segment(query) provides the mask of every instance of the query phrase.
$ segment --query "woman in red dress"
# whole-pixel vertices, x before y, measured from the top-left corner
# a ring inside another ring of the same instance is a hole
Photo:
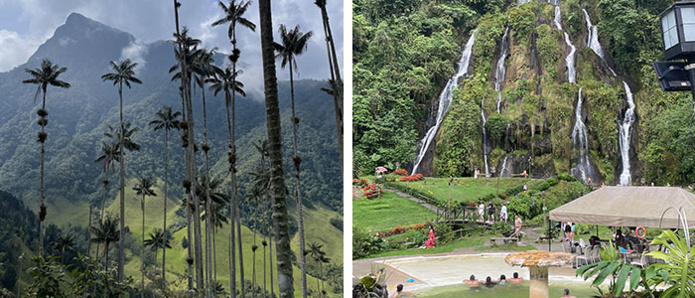
[[[431,248],[435,247],[435,235],[434,228],[431,224],[430,227],[429,234],[429,238],[426,242],[425,240],[425,244],[427,248]]]

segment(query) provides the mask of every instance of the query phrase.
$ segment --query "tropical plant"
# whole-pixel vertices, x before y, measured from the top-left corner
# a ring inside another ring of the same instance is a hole
[[[62,265],[65,261],[64,259],[65,255],[65,251],[68,250],[73,250],[75,246],[75,236],[70,232],[64,234],[60,232],[57,239],[56,240],[53,244],[53,247],[61,253],[60,259]]]
[[[164,130],[165,134],[165,146],[164,169],[164,182],[163,191],[164,195],[163,214],[163,233],[166,234],[167,232],[166,216],[167,212],[168,168],[169,163],[168,159],[169,155],[168,147],[169,135],[169,131],[174,129],[178,130],[180,112],[172,112],[171,106],[165,106],[156,112],[156,119],[151,121],[148,125],[153,126],[155,131],[160,130]],[[162,265],[162,280],[166,280],[166,249],[163,250]]]
[[[103,243],[104,245],[105,264],[104,266],[106,271],[108,271],[109,260],[108,262],[109,245],[113,242],[118,241],[121,239],[120,235],[121,235],[117,227],[118,218],[112,218],[111,216],[107,216],[102,218],[98,221],[96,226],[92,226],[91,230],[93,237],[89,241],[96,243]]]
[[[327,263],[329,259],[325,257],[326,252],[322,249],[323,245],[318,243],[310,243],[309,246],[309,250],[306,251],[308,255],[310,255],[315,262],[319,267],[319,271],[320,271],[319,275],[316,279],[317,283],[317,291],[322,292],[319,282],[322,278],[323,273],[322,272],[322,264],[325,259]]]
[[[47,135],[44,128],[47,124],[46,97],[48,85],[64,88],[70,88],[70,84],[66,82],[59,80],[58,76],[68,70],[67,68],[58,66],[47,59],[43,59],[40,68],[32,69],[25,68],[25,71],[30,74],[32,78],[21,81],[25,84],[37,84],[37,90],[34,99],[34,103],[41,92],[43,94],[42,107],[36,112],[40,118],[37,123],[41,128],[37,140],[41,144],[40,171],[40,188],[41,202],[39,216],[39,247],[40,245],[39,255],[43,255],[44,245],[43,240],[44,236],[43,229],[43,221],[45,220],[46,214],[44,178],[45,162],[45,142]]]
[[[231,63],[231,70],[225,70],[225,77],[232,80],[227,84],[228,88],[224,88],[226,97],[228,126],[230,134],[230,144],[228,154],[228,158],[230,165],[230,169],[232,193],[230,208],[230,216],[233,222],[236,217],[237,232],[239,247],[240,271],[240,275],[242,283],[241,290],[241,296],[245,297],[244,277],[241,230],[241,225],[239,209],[239,200],[237,192],[236,169],[236,148],[234,135],[235,131],[235,98],[236,92],[242,88],[243,84],[237,82],[237,75],[241,72],[237,72],[237,63],[242,52],[237,48],[236,29],[237,24],[238,24],[255,32],[256,25],[244,16],[250,4],[250,1],[243,1],[230,0],[227,7],[222,1],[218,1],[219,6],[224,11],[224,16],[210,25],[214,27],[223,24],[229,23],[228,32],[228,37],[232,45],[232,53],[229,57]],[[230,256],[230,290],[232,298],[236,296],[235,291],[236,287],[234,261],[234,248],[230,248],[229,252]],[[234,239],[234,224],[230,224],[230,237]],[[232,120],[230,126],[229,113],[230,104],[232,109]],[[228,93],[231,89],[231,99],[229,98]],[[212,87],[216,89],[215,93],[219,92],[218,88]],[[245,97],[243,90],[240,94]],[[231,247],[235,244],[232,242]]]
[[[622,262],[620,252],[617,246],[610,241],[608,246],[602,248],[600,252],[601,261],[578,268],[576,274],[583,277],[585,280],[594,277],[592,285],[601,291],[599,287],[610,275],[611,279],[609,290],[613,296],[620,296],[624,289],[629,276],[628,290],[632,291],[641,286],[647,291],[651,293],[651,287],[654,284],[650,281],[655,275],[655,269],[651,267],[643,269],[631,264]]]
[[[142,223],[142,234],[143,248],[145,245],[145,202],[146,196],[157,196],[156,192],[151,188],[155,186],[152,177],[148,176],[141,176],[137,185],[132,189],[136,191],[136,195],[142,196],[141,199]],[[141,273],[141,292],[144,291],[144,273],[145,267],[144,262],[142,262]],[[142,257],[144,258],[144,253]]]
[[[168,232],[166,232],[159,228],[155,228],[152,233],[149,234],[149,238],[144,241],[144,247],[149,247],[150,251],[154,251],[155,261],[156,264],[158,249],[162,249],[164,253],[164,251],[171,248],[171,240],[173,239],[172,235]]]
[[[115,143],[110,143],[102,142],[102,150],[103,154],[98,157],[94,163],[103,161],[103,172],[105,177],[102,181],[103,188],[104,188],[102,201],[101,205],[101,209],[100,218],[104,216],[105,204],[106,199],[107,195],[107,190],[109,181],[108,176],[108,169],[110,165],[111,171],[114,172],[115,170],[114,165],[114,161],[120,162],[120,147],[117,142]]]
[[[123,84],[130,89],[132,83],[142,84],[142,83],[135,75],[134,69],[139,64],[132,62],[129,58],[117,63],[111,60],[110,65],[114,72],[105,74],[101,76],[103,81],[112,81],[114,85],[118,85],[118,89],[120,101],[120,132],[126,131],[123,118],[123,98],[122,94]],[[124,159],[124,152],[123,148],[127,148],[124,141],[124,134],[121,134],[118,141],[120,148],[120,180],[119,184],[120,190],[120,232],[122,235],[125,227],[125,194]],[[125,262],[124,239],[120,237],[119,242],[118,282],[122,282],[124,277],[123,271]]]
[[[259,0],[259,6],[260,24],[265,98],[269,155],[271,174],[271,183],[273,203],[273,217],[275,221],[277,244],[278,281],[280,298],[289,298],[294,296],[290,241],[289,226],[285,188],[285,182],[283,174],[281,124],[278,99],[277,80],[275,69],[272,17],[270,0]]]
[[[292,159],[295,170],[295,192],[299,225],[299,246],[300,264],[302,283],[302,296],[306,298],[307,293],[306,276],[306,267],[304,229],[303,222],[302,205],[300,183],[300,167],[302,159],[299,155],[297,147],[297,131],[300,120],[296,115],[294,95],[293,78],[293,69],[298,72],[298,68],[296,56],[301,55],[307,48],[308,42],[313,34],[312,30],[306,33],[301,33],[299,25],[295,26],[293,30],[288,31],[285,25],[281,24],[279,28],[281,43],[275,43],[275,48],[278,53],[276,56],[282,58],[280,67],[284,68],[289,65],[290,82],[291,106],[292,116],[291,121],[293,129],[293,155]]]
[[[664,230],[661,234],[652,241],[651,245],[660,245],[668,248],[668,252],[658,251],[651,251],[647,255],[666,261],[663,263],[656,263],[651,265],[650,268],[654,268],[657,272],[654,276],[653,283],[657,284],[664,281],[670,287],[663,292],[659,297],[691,297],[695,296],[695,260],[691,255],[691,246],[687,237],[682,237],[670,230]]]

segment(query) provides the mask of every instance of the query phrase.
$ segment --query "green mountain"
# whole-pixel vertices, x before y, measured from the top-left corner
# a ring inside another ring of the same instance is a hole
[[[577,1],[442,1],[432,2],[416,0],[392,2],[359,0],[354,3],[353,37],[354,89],[354,169],[370,174],[376,166],[399,163],[426,175],[443,176],[472,176],[477,169],[483,174],[493,172],[493,167],[504,176],[527,172],[538,179],[565,173],[596,184],[688,184],[695,181],[695,144],[690,127],[692,103],[689,93],[662,93],[651,62],[663,60],[659,14],[674,1]],[[450,106],[441,103],[442,93],[447,94]],[[467,44],[471,45],[468,59],[463,59]],[[430,146],[422,146],[430,136]]]
[[[60,78],[73,86],[68,89],[49,87],[47,93],[46,188],[47,213],[46,220],[67,231],[79,226],[87,227],[90,204],[99,210],[103,194],[102,179],[110,179],[106,205],[108,212],[117,208],[117,173],[103,172],[103,163],[94,163],[101,154],[101,141],[109,141],[103,134],[112,126],[118,126],[119,101],[117,88],[101,79],[101,75],[110,72],[109,61],[121,60],[127,52],[139,64],[136,74],[144,83],[124,90],[124,119],[139,129],[132,139],[142,146],[140,150],[126,153],[127,201],[127,224],[137,245],[129,246],[126,273],[139,277],[140,251],[134,248],[140,245],[140,206],[131,189],[140,175],[151,175],[158,179],[157,198],[148,198],[146,233],[161,225],[161,213],[164,146],[163,131],[154,132],[148,125],[162,105],[170,105],[175,110],[181,110],[177,82],[172,82],[168,69],[175,64],[173,44],[163,41],[144,45],[138,44],[132,35],[73,13],[36,52],[26,63],[0,75],[0,188],[17,197],[32,211],[37,212],[39,203],[39,145],[36,141],[39,102],[34,102],[36,86],[21,83],[30,76],[23,70],[37,68],[43,58],[68,69]],[[323,245],[334,266],[342,265],[342,184],[332,100],[321,88],[330,87],[326,81],[303,80],[294,82],[297,114],[301,121],[298,133],[300,155],[302,159],[302,196],[305,207],[306,243],[318,243]],[[252,144],[266,138],[265,107],[261,92],[246,90],[249,96],[236,96],[236,127],[240,197],[245,199],[246,189],[261,158]],[[178,132],[170,133],[169,202],[168,216],[177,247],[167,257],[167,268],[171,257],[171,278],[180,278],[185,271],[185,260],[181,243],[185,230],[185,222],[177,211],[183,192],[183,151]],[[228,136],[224,98],[206,90],[208,133],[213,177],[227,178],[227,153]],[[284,157],[288,187],[293,190],[292,176],[289,82],[279,82],[280,105],[283,123]],[[268,225],[255,201],[243,199],[242,206],[246,263],[250,263],[252,231],[264,233]],[[196,119],[196,141],[202,141],[202,115],[201,90],[197,89],[194,96],[194,115]],[[296,204],[292,196],[288,196],[292,226],[292,234],[296,232]],[[218,255],[226,255],[228,238],[219,231]],[[27,250],[38,251],[38,242],[26,242]],[[202,149],[197,157],[198,169],[204,169]],[[222,66],[226,56],[215,55],[215,62]],[[247,280],[251,278],[251,264],[246,264]],[[262,279],[262,268],[257,268],[257,279]],[[298,252],[296,235],[292,247]],[[123,51],[137,46],[139,51]],[[46,246],[51,245],[47,235]]]

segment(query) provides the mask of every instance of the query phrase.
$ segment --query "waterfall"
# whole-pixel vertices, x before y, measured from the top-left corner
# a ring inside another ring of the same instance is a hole
[[[578,94],[578,99],[575,114],[575,122],[572,133],[572,145],[574,149],[578,150],[579,154],[578,160],[576,166],[571,169],[571,174],[576,177],[586,181],[588,177],[591,177],[591,167],[589,157],[588,132],[586,127],[582,120],[582,106],[583,102],[582,97],[582,88],[580,88]]]
[[[571,43],[568,33],[562,28],[561,23],[561,12],[560,8],[555,1],[555,12],[554,23],[557,28],[563,32],[564,38],[566,45],[570,48],[570,52],[568,54],[565,59],[568,71],[568,81],[571,83],[576,83],[575,58],[576,47]]]
[[[418,168],[438,130],[443,120],[443,119],[451,105],[452,98],[454,89],[456,89],[460,80],[467,74],[472,53],[472,48],[474,43],[477,30],[474,30],[471,36],[465,46],[458,64],[458,69],[452,78],[450,78],[439,97],[439,103],[436,121],[434,126],[431,127],[423,138],[419,143],[419,151],[415,161],[412,173],[417,173]]]
[[[483,149],[483,153],[485,169],[485,173],[486,177],[489,177],[488,155],[488,137],[486,127],[485,129],[486,124],[486,120],[484,108],[484,96],[481,100],[481,109],[482,127],[482,131],[483,135],[482,140]]]
[[[605,62],[604,52],[600,43],[598,39],[598,34],[597,27],[592,24],[589,15],[585,9],[582,9],[585,19],[587,26],[587,33],[588,31],[587,41],[586,41],[589,48],[590,48]],[[609,66],[607,66],[609,70],[613,76],[617,76],[613,69]]]
[[[631,185],[630,160],[629,154],[630,150],[631,127],[635,120],[635,106],[631,90],[628,84],[623,79],[623,83],[626,94],[626,100],[628,107],[623,118],[623,122],[619,124],[619,142],[621,153],[622,168],[623,168],[620,178],[620,185]],[[588,14],[586,10],[582,9],[587,24],[587,28],[589,35],[587,39],[587,43],[592,50],[605,62],[604,53],[598,38],[598,34],[596,26],[592,25]],[[611,67],[607,66],[612,75],[617,77],[617,75]]]
[[[622,122],[619,126],[619,140],[623,170],[620,176],[620,184],[625,186],[631,184],[630,163],[629,157],[630,145],[630,133],[631,127],[635,120],[635,112],[634,114],[635,106],[631,90],[628,84],[623,81],[627,99],[628,108],[626,111]]]
[[[503,160],[502,166],[499,173],[499,177],[504,177],[504,175],[507,165],[508,156],[505,156]]]
[[[495,76],[495,90],[498,94],[497,99],[497,112],[500,113],[500,109],[502,97],[501,90],[501,83],[504,82],[506,73],[505,60],[508,55],[509,47],[509,41],[508,37],[509,27],[507,27],[504,33],[502,38],[500,56],[497,62]]]

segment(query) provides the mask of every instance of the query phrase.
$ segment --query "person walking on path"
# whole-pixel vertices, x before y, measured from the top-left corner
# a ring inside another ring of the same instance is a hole
[[[515,231],[514,232],[510,237],[520,237],[521,230],[523,223],[519,216],[517,215],[515,215],[515,219],[514,224]]]
[[[503,203],[501,208],[500,215],[500,221],[504,221],[506,223],[508,219],[508,215],[507,208],[505,203]]]

